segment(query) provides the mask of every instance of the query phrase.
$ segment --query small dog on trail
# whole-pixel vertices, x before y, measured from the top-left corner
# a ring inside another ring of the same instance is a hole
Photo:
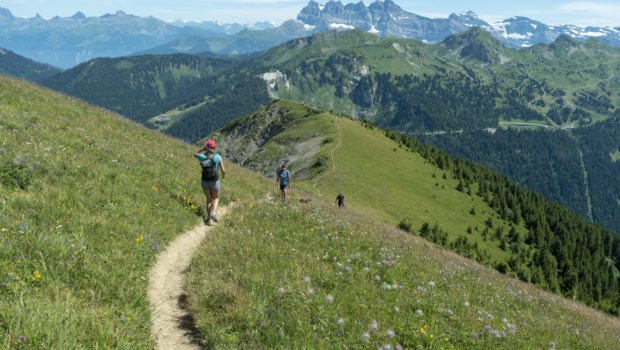
[[[301,198],[300,197],[299,202],[303,203],[307,203],[306,204],[311,202],[311,199],[309,198]]]

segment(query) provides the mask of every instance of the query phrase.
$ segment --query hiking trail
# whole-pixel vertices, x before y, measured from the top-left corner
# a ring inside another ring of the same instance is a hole
[[[335,124],[337,129],[337,132],[338,142],[330,152],[330,154],[332,162],[332,167],[331,171],[335,170],[336,169],[336,165],[334,156],[334,152],[335,152],[337,148],[339,148],[342,142],[341,128],[338,122],[338,117],[334,116],[335,120]],[[321,192],[316,183],[316,181],[313,185],[313,187],[317,190],[319,198],[320,197],[322,197]]]
[[[150,280],[147,292],[152,314],[152,320],[153,324],[151,330],[152,337],[157,340],[159,349],[202,349],[195,336],[196,331],[193,327],[193,319],[183,307],[186,298],[184,289],[186,274],[193,254],[207,234],[215,226],[206,226],[201,223],[177,237],[157,256],[157,261],[150,271]],[[221,219],[227,211],[227,207],[219,206],[218,215]]]

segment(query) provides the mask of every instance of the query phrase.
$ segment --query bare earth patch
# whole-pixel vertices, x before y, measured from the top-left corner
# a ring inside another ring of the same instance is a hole
[[[148,296],[152,312],[152,335],[158,342],[159,349],[201,349],[200,344],[194,335],[193,322],[191,317],[183,306],[185,299],[184,287],[187,270],[194,252],[211,228],[201,223],[173,240],[165,250],[159,254],[155,265],[151,268]],[[218,216],[223,217],[226,212],[226,207],[219,207]]]

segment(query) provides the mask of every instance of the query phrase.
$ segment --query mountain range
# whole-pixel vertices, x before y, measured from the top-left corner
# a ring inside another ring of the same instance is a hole
[[[114,57],[139,54],[199,53],[206,51],[227,55],[262,51],[286,41],[332,30],[344,30],[358,28],[381,37],[414,38],[430,43],[440,42],[448,36],[476,26],[490,33],[507,47],[521,48],[543,43],[550,43],[563,34],[581,41],[594,38],[611,46],[620,47],[620,27],[580,27],[572,25],[551,26],[525,17],[514,17],[495,23],[488,23],[472,12],[452,14],[447,18],[429,18],[405,11],[391,0],[377,1],[367,6],[362,2],[344,5],[339,1],[329,1],[324,6],[312,0],[301,10],[296,19],[289,20],[278,26],[268,22],[258,22],[252,25],[224,24],[211,21],[195,22],[176,21],[168,23],[153,17],[141,17],[127,14],[122,11],[97,17],[86,17],[81,11],[70,17],[56,17],[46,20],[38,15],[32,18],[15,18],[8,9],[0,8],[0,46],[29,58],[65,69],[96,57]]]
[[[122,11],[97,17],[87,17],[80,11],[69,17],[56,17],[45,19],[38,15],[32,18],[15,17],[8,9],[0,8],[0,47],[4,48],[31,59],[65,69],[97,57],[117,57],[148,49],[173,40],[182,35],[195,35],[213,37],[227,36],[248,27],[253,28],[265,28],[273,26],[267,23],[259,23],[255,26],[218,24],[214,22],[182,22],[168,23],[153,17],[141,17],[128,14]]]
[[[320,32],[332,29],[344,28],[351,29],[355,27],[384,37],[391,36],[401,38],[415,38],[431,43],[439,42],[451,34],[462,32],[472,27],[476,26],[490,33],[508,47],[518,48],[530,46],[541,43],[550,43],[561,35],[567,35],[583,41],[591,36],[612,46],[620,46],[620,27],[588,27],[584,28],[572,25],[551,26],[525,17],[514,17],[495,23],[489,23],[481,19],[472,11],[464,13],[452,14],[447,18],[429,18],[405,11],[391,0],[377,1],[366,7],[363,2],[344,5],[339,1],[329,1],[323,6],[312,0],[298,15],[296,19],[307,25],[313,26],[315,31]]]
[[[242,35],[237,34],[223,38],[193,37],[183,37],[155,48],[141,52],[157,54],[186,52],[190,53],[210,51],[222,54],[241,53],[263,50],[294,38],[302,37],[325,32],[331,30],[348,30],[357,28],[382,37],[411,38],[418,39],[428,43],[438,43],[450,35],[462,32],[474,27],[478,27],[490,33],[507,47],[520,49],[541,43],[550,43],[562,35],[569,36],[581,41],[591,38],[595,38],[611,46],[620,47],[620,27],[580,27],[573,25],[552,26],[526,17],[514,17],[495,23],[489,23],[481,19],[472,11],[450,15],[446,18],[429,18],[405,11],[391,0],[377,1],[367,6],[362,2],[344,5],[339,1],[329,1],[324,6],[312,0],[300,12],[295,20],[289,20],[272,30],[254,30]],[[218,44],[226,41],[226,45]]]

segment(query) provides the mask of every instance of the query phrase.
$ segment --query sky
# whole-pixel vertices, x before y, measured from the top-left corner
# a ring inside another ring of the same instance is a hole
[[[227,23],[252,23],[263,21],[281,23],[288,19],[294,19],[301,9],[307,5],[308,0],[227,0],[223,1],[203,0],[117,0],[95,1],[73,0],[0,0],[0,7],[7,8],[17,17],[33,17],[38,13],[45,18],[50,18],[55,16],[68,17],[81,10],[86,16],[100,16],[107,13],[114,13],[120,10],[138,16],[152,16],[168,21],[178,19],[200,21],[215,21]],[[503,1],[471,0],[467,1],[459,0],[392,0],[406,11],[433,18],[445,18],[451,13],[473,11],[481,18],[487,21],[498,21],[514,16],[524,16],[550,25],[571,24],[582,26],[620,26],[620,0],[598,0],[582,1],[560,0],[521,0]],[[359,0],[343,0],[343,5],[352,2],[359,2]],[[364,1],[367,6],[376,0]],[[325,4],[327,0],[319,0],[318,3]]]

